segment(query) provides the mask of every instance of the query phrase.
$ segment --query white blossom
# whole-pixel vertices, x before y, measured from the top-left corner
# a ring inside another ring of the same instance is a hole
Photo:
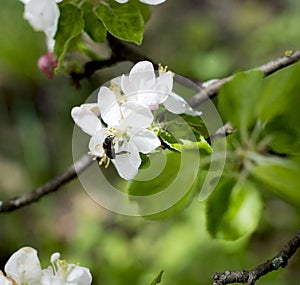
[[[73,107],[71,114],[75,122],[83,131],[92,136],[90,140],[89,147],[91,154],[101,158],[101,163],[105,163],[107,167],[110,159],[115,166],[120,176],[128,180],[132,179],[136,176],[139,167],[141,163],[140,152],[146,154],[151,152],[160,145],[160,141],[153,131],[149,129],[153,121],[153,115],[148,107],[131,101],[117,101],[116,94],[110,89],[106,87],[101,87],[98,94],[98,106],[93,104],[84,104],[79,107]],[[100,110],[101,118],[107,126],[102,126],[101,122],[97,115]]]
[[[98,94],[98,103],[92,103],[84,104],[79,107],[74,107],[71,112],[71,116],[75,122],[83,131],[91,136],[89,144],[90,153],[96,157],[100,164],[104,164],[107,168],[111,160],[115,166],[120,176],[128,180],[133,179],[136,175],[141,162],[140,153],[148,154],[158,147],[161,143],[154,131],[154,117],[151,111],[157,110],[161,104],[169,111],[176,114],[188,114],[194,116],[201,115],[201,112],[194,111],[182,97],[173,92],[173,73],[169,72],[164,68],[160,69],[158,77],[156,75],[152,63],[148,61],[142,61],[135,64],[128,75],[124,75],[111,81],[111,87],[101,87]]]
[[[139,1],[145,4],[153,5],[157,5],[162,3],[166,1],[167,0],[141,0]],[[123,3],[127,3],[129,1],[127,0],[114,0],[117,2],[123,4]]]
[[[0,285],[73,285],[90,285],[92,281],[92,277],[88,268],[83,267],[73,264],[69,264],[65,261],[60,260],[60,254],[56,252],[57,253],[52,254],[50,260],[52,265],[45,269],[42,270],[36,250],[30,247],[23,247],[11,255],[4,268],[6,276],[0,271]]]
[[[124,75],[121,77],[120,84],[125,97],[130,101],[135,101],[148,107],[152,110],[158,109],[159,105],[163,104],[166,109],[171,112],[177,114],[183,114],[183,113],[195,116],[201,115],[201,112],[194,111],[183,98],[172,91],[173,87],[173,75],[170,71],[163,70],[157,78],[152,63],[148,61],[141,61],[134,65],[128,76]]]
[[[51,261],[52,265],[42,271],[42,275],[40,283],[42,285],[90,285],[92,281],[92,277],[88,268],[82,267],[78,265],[73,264],[69,264],[65,261],[59,259],[59,253],[56,253],[51,256]]]
[[[55,42],[54,39],[57,29],[58,21],[60,14],[60,12],[57,4],[63,0],[19,0],[24,3],[25,7],[24,13],[24,17],[36,31],[42,31],[46,34],[48,50],[53,50]]]
[[[23,284],[38,285],[41,277],[42,271],[39,259],[37,255],[37,251],[30,247],[23,247],[13,254],[9,259],[6,264],[4,268],[8,280],[10,279],[14,281],[13,285],[14,284],[22,285]],[[0,285],[5,284],[12,284],[8,282],[10,281],[5,281]],[[2,277],[1,277],[3,282],[3,275]]]

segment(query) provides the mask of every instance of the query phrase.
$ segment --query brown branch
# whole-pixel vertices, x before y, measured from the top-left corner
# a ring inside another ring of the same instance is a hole
[[[114,56],[111,56],[111,58],[104,60],[96,60],[88,62],[84,65],[84,71],[80,73],[75,72],[71,72],[70,75],[73,81],[78,85],[80,80],[84,78],[88,78],[94,73],[98,70],[102,69],[103,68],[111,66],[121,61],[120,59]]]
[[[300,59],[300,50],[293,51],[286,51],[284,55],[279,57],[256,68],[251,70],[261,70],[266,76],[271,74],[290,65],[299,61]],[[197,107],[198,106],[209,98],[212,98],[216,96],[220,88],[226,83],[232,80],[234,76],[230,76],[225,78],[218,80],[211,84],[207,87],[202,89],[201,92],[194,96],[189,100],[189,104],[193,107]]]
[[[139,61],[147,60],[151,61],[150,59],[139,53],[122,42],[116,38],[108,34],[107,39],[112,52],[111,58],[104,60],[95,60],[87,62],[84,66],[84,72],[71,72],[70,75],[73,82],[76,86],[80,86],[79,81],[85,78],[89,78],[92,75],[98,70],[102,69],[102,68],[111,66],[117,63],[124,61],[130,61],[135,63]],[[154,64],[155,68],[158,68],[158,64]]]
[[[226,137],[231,134],[233,133],[234,127],[230,124],[232,123],[228,122],[227,123],[218,129],[211,135],[206,139],[208,143],[212,145],[212,144],[216,139]]]
[[[30,204],[37,201],[44,196],[59,189],[63,185],[75,178],[80,173],[86,169],[93,161],[91,155],[85,155],[77,161],[65,171],[65,172],[49,181],[43,185],[27,193],[17,197],[9,199],[0,203],[0,213],[6,212],[10,212]]]
[[[141,61],[147,60],[153,62],[149,58],[142,54],[138,52],[134,49],[130,47],[118,39],[108,34],[107,39],[112,52],[112,56],[116,57],[117,58],[121,61],[130,61],[134,63]],[[154,68],[157,69],[159,64],[153,63],[154,64]]]
[[[212,279],[214,280],[213,285],[221,285],[235,283],[241,283],[245,284],[252,285],[261,277],[273,271],[277,270],[281,267],[284,268],[288,264],[288,260],[290,259],[300,246],[300,230],[299,228],[297,235],[292,239],[281,249],[279,253],[270,260],[268,260],[251,270],[244,270],[232,272],[233,271],[226,271],[222,273],[213,273]]]
[[[18,197],[12,198],[0,203],[0,213],[5,212],[9,212],[30,204],[38,200],[44,196],[59,189],[63,185],[75,178],[77,176],[75,168],[79,172],[83,171],[93,162],[90,156],[84,156],[73,165],[68,168],[64,173],[54,178],[38,188]],[[150,60],[137,52],[120,41],[110,36],[108,40],[112,50],[112,56],[110,59],[103,61],[91,61],[86,64],[84,73],[80,74],[74,73],[72,75],[75,81],[91,75],[97,70],[104,67],[112,65],[123,60],[128,60],[135,62],[142,60]],[[286,54],[259,67],[258,68],[268,75],[300,60],[300,49]],[[205,94],[205,101],[207,97],[214,97],[217,93],[220,87],[225,83],[231,80],[234,76],[230,76],[223,79],[218,80],[207,87],[202,89],[201,93],[198,94],[193,97],[190,102],[192,106],[198,106],[203,100],[203,94]],[[220,136],[224,135],[223,129],[220,129]],[[228,126],[225,125],[225,135]]]
[[[86,63],[84,67],[84,72],[80,73],[76,73],[74,72],[70,74],[72,78],[76,85],[79,85],[79,81],[84,78],[88,78],[96,71],[104,67],[110,66],[123,61],[130,61],[134,63],[144,60],[153,61],[129,46],[118,39],[108,34],[107,40],[112,51],[112,55],[109,59],[101,61],[91,61]],[[293,51],[286,51],[283,55],[252,70],[261,70],[266,76],[271,74],[292,64],[300,60],[300,50]],[[233,79],[234,75],[218,80],[206,87],[202,87],[200,91],[196,95],[192,97],[189,101],[190,106],[196,107],[208,99],[214,98],[217,94],[220,88],[226,83]],[[200,81],[192,78],[189,78],[192,82],[200,86],[201,86]],[[154,63],[154,68],[158,68],[158,63]]]

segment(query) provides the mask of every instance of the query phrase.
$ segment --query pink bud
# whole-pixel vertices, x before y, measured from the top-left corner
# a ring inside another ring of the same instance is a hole
[[[57,57],[56,59],[54,56],[54,55],[53,51],[48,51],[45,55],[41,56],[38,61],[38,68],[50,79],[54,77],[54,69],[57,67],[58,63]]]

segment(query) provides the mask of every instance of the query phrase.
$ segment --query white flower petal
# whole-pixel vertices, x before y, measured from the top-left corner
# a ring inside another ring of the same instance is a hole
[[[167,0],[140,0],[140,2],[151,5],[157,5],[162,3],[166,1]]]
[[[135,102],[141,105],[143,105],[147,107],[151,110],[157,110],[159,106],[159,104],[166,100],[168,94],[164,92],[148,89],[150,90],[146,90],[140,91],[134,95],[133,100],[131,97],[133,96],[126,96],[128,99],[128,101]]]
[[[53,39],[56,33],[59,16],[60,12],[55,0],[32,0],[25,4],[24,18],[27,19],[33,28],[39,31],[44,31],[47,36]]]
[[[102,128],[102,125],[100,119],[96,116],[100,113],[99,112],[98,104],[94,103],[95,104],[84,104],[79,107],[74,107],[71,112],[71,115],[75,123],[86,133],[92,136],[97,130]]]
[[[194,111],[189,105],[182,97],[178,95],[173,92],[171,92],[168,97],[166,101],[164,101],[163,105],[164,105],[166,109],[173,113],[178,114],[186,114],[194,116],[198,116],[202,114],[202,112]]]
[[[138,169],[141,163],[141,159],[137,148],[133,143],[123,142],[122,146],[116,148],[116,158],[112,160],[112,161],[121,177],[127,180],[130,180],[134,178],[137,174],[138,173]],[[120,153],[123,152],[125,153]]]
[[[42,271],[39,259],[37,255],[37,251],[30,247],[23,247],[13,254],[9,259],[4,268],[6,274],[15,280],[17,284],[36,284],[39,280],[41,276]]]
[[[155,82],[155,78],[156,78],[153,65],[150,61],[140,61],[133,66],[129,74],[129,77],[130,81],[140,88],[142,88],[145,86],[146,82],[148,86],[154,84]]]
[[[138,89],[138,86],[134,86],[136,85],[130,81],[129,76],[123,75],[122,74],[121,81],[121,88],[126,95],[128,94],[132,98],[136,93]]]
[[[0,272],[0,285],[13,285],[12,281],[5,277],[1,271]]]
[[[55,285],[59,284],[64,285],[64,282],[58,283],[56,279],[57,279],[54,275],[54,273],[52,267],[49,266],[48,268],[42,270],[42,275],[40,280],[40,284],[43,285]]]
[[[146,154],[151,152],[159,146],[161,145],[161,143],[157,136],[156,137],[155,133],[149,130],[145,129],[141,129],[136,132],[133,133],[130,137],[130,142],[134,143],[136,146],[139,152]]]
[[[75,264],[69,264],[68,267],[68,271],[70,271],[71,272],[67,275],[66,282],[67,284],[86,285],[87,285],[91,284],[92,280],[92,277],[90,272],[88,268],[83,267],[74,265]]]
[[[105,123],[106,123],[110,126],[114,126],[118,124],[118,123],[121,118],[121,116],[119,104],[117,101],[115,93],[113,91],[106,87],[101,87],[98,94],[98,102],[100,110],[101,116]]]
[[[129,1],[127,0],[114,0],[117,2],[123,4],[123,3],[127,3]]]
[[[154,69],[152,63],[148,61],[141,61],[134,65],[129,74],[129,76],[122,75],[121,82],[121,88],[126,96],[134,96],[139,92],[148,91],[146,92],[156,89],[154,88],[156,80]]]
[[[164,88],[168,94],[172,91],[173,87],[173,80],[174,80],[173,76],[171,72],[165,72],[157,78],[157,86],[164,86]],[[159,91],[162,88],[158,88]]]
[[[48,51],[52,51],[54,50],[55,42],[54,38],[50,37],[46,37],[46,42],[48,50]]]
[[[153,121],[154,118],[152,112],[146,107],[142,105],[138,104],[134,102],[127,102],[121,105],[121,111],[127,126],[130,126],[134,128],[146,128],[150,126]]]
[[[104,128],[102,129],[97,131],[91,138],[89,144],[89,149],[92,155],[99,156],[103,156],[104,154],[104,150],[102,144],[107,136],[108,134],[108,128]]]

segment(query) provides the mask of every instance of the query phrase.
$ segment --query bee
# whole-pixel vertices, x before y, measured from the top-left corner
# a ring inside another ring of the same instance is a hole
[[[98,157],[96,158],[99,164],[100,165],[105,164],[105,168],[107,168],[109,166],[110,162],[111,159],[115,159],[117,154],[118,155],[125,154],[131,152],[125,151],[121,151],[117,153],[115,151],[115,146],[114,148],[115,142],[115,135],[108,135],[104,140],[103,145],[104,153],[105,153],[103,157]]]
[[[108,135],[105,139],[103,143],[103,148],[106,156],[111,159],[115,159],[116,157],[115,149],[114,146],[114,142],[115,136],[113,135]]]

